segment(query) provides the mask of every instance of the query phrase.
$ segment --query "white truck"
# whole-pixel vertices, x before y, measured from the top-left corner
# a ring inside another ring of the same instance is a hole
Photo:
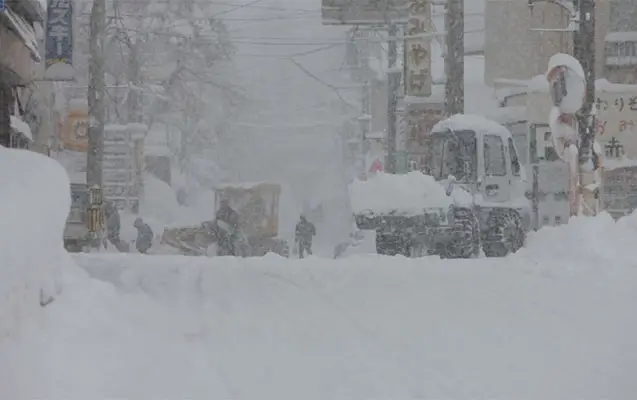
[[[487,257],[503,257],[520,249],[531,226],[531,204],[525,196],[526,176],[510,132],[500,124],[480,116],[466,115],[455,115],[436,124],[427,138],[427,153],[424,157],[423,171],[413,171],[406,175],[392,175],[380,174],[366,182],[356,181],[349,188],[358,229],[376,230],[376,246],[378,254],[414,256],[433,254],[451,258],[468,258],[478,255],[481,248]]]

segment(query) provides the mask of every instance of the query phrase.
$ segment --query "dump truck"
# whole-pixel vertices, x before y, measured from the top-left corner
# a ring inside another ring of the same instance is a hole
[[[480,116],[456,115],[436,124],[425,139],[427,152],[421,156],[421,170],[402,175],[380,174],[366,182],[354,182],[350,187],[356,223],[360,230],[376,230],[376,246],[378,254],[391,255],[418,256],[434,254],[449,258],[468,258],[477,256],[482,249],[487,257],[503,257],[520,249],[531,226],[531,205],[525,194],[525,173],[510,132],[500,124]]]
[[[230,206],[239,214],[239,229],[240,237],[236,244],[238,255],[246,257],[259,257],[271,252],[287,257],[289,256],[289,245],[285,240],[278,238],[279,228],[279,202],[281,191],[281,185],[272,183],[256,183],[254,184],[235,184],[221,185],[215,188],[215,204],[210,206],[212,211],[217,212],[222,198],[228,199]],[[209,246],[218,243],[221,238],[220,224],[213,220],[202,222],[200,226],[165,229],[162,235],[162,243],[172,246],[185,255],[207,255]]]

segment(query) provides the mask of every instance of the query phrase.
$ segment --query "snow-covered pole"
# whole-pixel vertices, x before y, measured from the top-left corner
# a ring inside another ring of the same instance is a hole
[[[446,49],[446,53],[444,58],[446,79],[445,90],[445,111],[448,116],[461,113],[464,113],[464,0],[447,0],[445,4]]]
[[[595,182],[595,167],[593,157],[596,127],[594,110],[595,98],[595,0],[579,0],[579,29],[574,36],[574,54],[582,66],[585,74],[585,93],[583,106],[577,116],[578,130],[580,141],[578,154],[580,190],[582,198],[581,208],[584,213],[596,215],[598,207],[599,189]]]
[[[106,19],[105,0],[93,0],[90,18],[90,39],[89,46],[90,54],[88,95],[89,115],[87,162],[87,183],[89,188],[96,186],[102,188],[102,171],[104,140],[104,120],[105,78],[103,44],[105,33]]]
[[[397,36],[398,28],[395,23],[390,23],[388,29],[389,42],[388,43],[388,92],[387,145],[388,150],[387,167],[387,171],[392,174],[396,173],[397,118],[397,93],[400,82],[400,78],[395,70],[397,59]]]
[[[569,165],[570,171],[569,197],[571,215],[596,215],[600,209],[600,192],[601,178],[599,171],[601,152],[595,138],[596,125],[595,116],[595,0],[529,0],[529,7],[539,2],[550,2],[558,5],[569,12],[569,26],[560,31],[573,31],[575,57],[565,54],[556,54],[550,59],[547,74],[553,106],[549,116],[549,124],[555,148],[562,159]]]

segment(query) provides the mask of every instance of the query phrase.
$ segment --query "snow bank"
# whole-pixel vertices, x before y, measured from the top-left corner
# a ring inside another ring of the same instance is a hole
[[[68,255],[64,250],[62,241],[64,226],[70,207],[70,186],[68,177],[63,167],[53,160],[31,152],[20,150],[12,150],[0,147],[0,194],[0,219],[2,223],[0,229],[0,345],[6,339],[14,336],[31,320],[36,320],[41,313],[40,298],[40,290],[50,295],[56,267],[69,262]]]
[[[531,233],[527,239],[526,247],[519,252],[520,257],[531,257],[536,260],[547,261],[566,261],[563,265],[567,268],[590,265],[600,268],[612,268],[620,266],[637,267],[635,259],[635,240],[637,240],[637,212],[615,221],[609,214],[605,212],[594,218],[582,217],[574,217],[570,219],[568,224],[554,227],[544,227],[540,231]]]
[[[180,398],[302,399],[470,399],[530,399],[630,398],[637,388],[630,366],[637,362],[637,354],[633,350],[637,326],[635,312],[637,273],[633,248],[624,245],[637,240],[637,216],[616,225],[603,216],[532,235],[527,251],[504,259],[443,260],[433,257],[417,259],[363,255],[337,260],[314,258],[295,260],[271,256],[253,259],[176,257],[107,257],[81,254],[75,259],[95,277],[115,284],[122,293],[144,292],[166,307],[182,308],[184,315],[198,314],[191,325],[179,327],[199,351],[207,360],[204,372],[223,381],[222,388],[215,379],[195,388],[186,372],[170,376],[172,393],[182,390]],[[146,385],[163,366],[153,358],[147,369],[129,369],[129,363],[138,366],[138,357],[117,337],[103,336],[101,346],[110,349],[107,361],[124,357],[115,375],[103,375],[103,389],[130,399],[143,392],[143,398],[164,397],[165,378]],[[151,342],[142,348],[165,359],[164,350],[181,349],[181,341],[151,350],[162,343]],[[625,235],[620,244],[610,243]],[[122,378],[128,372],[134,379]]]
[[[452,204],[452,200],[445,194],[445,188],[441,185],[431,176],[425,175],[418,171],[413,171],[403,175],[395,175],[384,173],[379,173],[365,181],[357,180],[351,183],[349,189],[353,213],[362,213],[371,212],[377,214],[384,214],[393,213],[405,215],[414,215],[421,214],[426,207],[447,209]]]

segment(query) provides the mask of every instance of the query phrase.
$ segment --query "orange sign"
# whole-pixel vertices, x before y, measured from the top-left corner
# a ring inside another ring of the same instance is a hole
[[[64,148],[75,151],[86,152],[88,148],[88,108],[82,107],[75,108],[71,108],[63,125],[60,139]]]

